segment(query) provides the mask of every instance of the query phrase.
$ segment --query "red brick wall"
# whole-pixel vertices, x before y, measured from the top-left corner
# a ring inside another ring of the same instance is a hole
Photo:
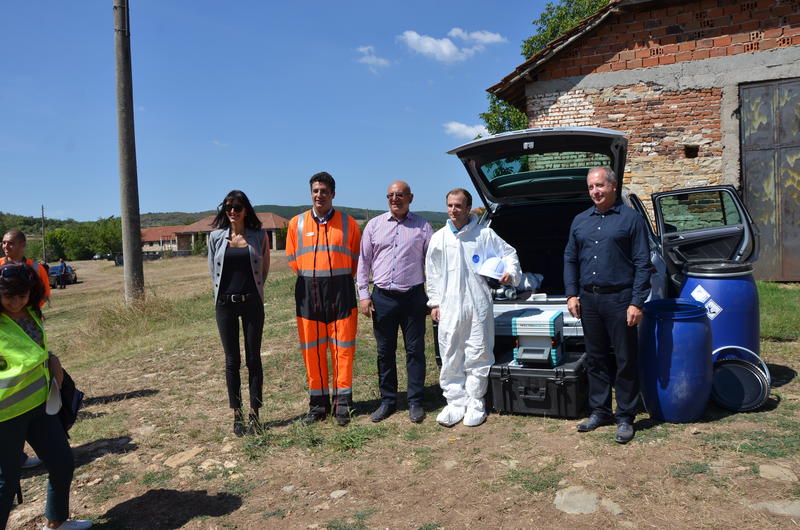
[[[604,127],[624,132],[628,138],[628,162],[626,170],[626,183],[634,192],[644,195],[656,191],[722,183],[721,157],[723,148],[720,127],[721,88],[670,91],[658,85],[644,83],[630,86],[615,86],[602,89],[575,90],[565,93],[551,93],[528,97],[528,113],[531,127],[576,126]],[[697,157],[687,157],[685,146],[697,147]]]
[[[676,6],[610,17],[598,30],[588,35],[550,62],[538,73],[536,80],[541,81],[579,75],[643,68],[766,50],[774,48],[800,45],[800,0],[703,0]]]

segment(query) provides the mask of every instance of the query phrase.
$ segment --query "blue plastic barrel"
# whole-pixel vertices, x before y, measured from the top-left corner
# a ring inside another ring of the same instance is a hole
[[[722,348],[733,347],[743,348],[759,355],[760,350],[759,341],[760,330],[758,293],[752,273],[752,263],[717,262],[692,264],[688,265],[685,270],[686,279],[680,293],[680,298],[694,299],[706,307],[711,324],[712,334],[712,352]]]
[[[694,422],[703,415],[711,393],[713,370],[711,348],[711,331],[705,307],[696,301],[687,299],[661,299],[648,302],[644,305],[644,317],[639,326],[639,367],[641,391],[645,406],[653,419],[675,423]]]

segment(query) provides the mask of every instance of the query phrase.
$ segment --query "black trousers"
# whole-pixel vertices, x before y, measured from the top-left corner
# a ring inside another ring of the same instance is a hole
[[[372,300],[375,311],[372,315],[374,332],[377,344],[377,363],[379,378],[379,386],[382,402],[395,406],[397,399],[398,378],[396,360],[398,329],[402,330],[406,355],[406,363],[408,383],[407,396],[408,404],[421,404],[426,372],[425,353],[425,328],[427,309],[427,298],[422,283],[405,292],[387,291],[376,286],[373,290]]]
[[[610,419],[612,415],[612,385],[616,392],[617,411],[615,415],[617,420],[633,421],[638,405],[639,387],[637,357],[638,342],[636,326],[631,327],[627,326],[627,310],[631,300],[631,288],[616,293],[602,294],[595,294],[582,290],[580,296],[581,318],[587,353],[587,364],[589,391],[589,405],[592,411]]]
[[[261,359],[261,346],[264,318],[264,310],[262,301],[257,293],[252,293],[246,302],[232,302],[224,300],[224,295],[220,294],[216,307],[216,320],[225,356],[225,373],[230,408],[242,409],[240,369],[241,359],[239,336],[239,324],[240,318],[244,332],[245,360],[248,372],[250,408],[256,410],[262,407],[263,375]]]
[[[73,456],[62,425],[57,416],[46,415],[44,404],[7,421],[0,422],[0,527],[5,529],[21,475],[21,465],[20,456],[26,439],[42,460],[48,472],[47,497],[45,508],[45,516],[52,521],[63,521],[69,518],[69,496],[74,467]]]

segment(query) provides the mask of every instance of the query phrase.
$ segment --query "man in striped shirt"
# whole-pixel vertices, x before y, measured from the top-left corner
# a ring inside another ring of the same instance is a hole
[[[432,231],[429,223],[408,210],[414,197],[407,182],[398,181],[391,184],[387,193],[389,211],[370,220],[362,233],[357,279],[360,313],[372,318],[377,347],[377,360],[381,405],[371,416],[372,422],[380,422],[396,411],[398,381],[396,359],[398,328],[402,329],[406,352],[406,364],[408,379],[407,395],[410,421],[417,423],[423,421],[425,414],[422,401],[425,377],[425,326],[427,310],[427,298],[424,288],[424,270],[425,258]],[[370,275],[374,286],[371,296],[369,290]]]

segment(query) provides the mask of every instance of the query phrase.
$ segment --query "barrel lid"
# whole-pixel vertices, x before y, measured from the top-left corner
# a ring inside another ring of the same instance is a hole
[[[658,299],[649,301],[644,304],[644,313],[649,317],[659,319],[691,319],[706,316],[707,311],[704,305],[693,299],[677,298],[679,299]]]
[[[753,264],[749,262],[721,261],[714,261],[712,262],[688,262],[685,267],[685,272],[689,274],[693,273],[707,275],[713,275],[717,274],[724,275],[728,275],[734,273],[748,273],[753,271]]]
[[[748,362],[737,359],[727,359],[717,362],[714,367],[711,397],[718,405],[726,409],[737,412],[751,411],[760,407],[765,403],[769,395],[770,386],[765,376],[759,368]]]

